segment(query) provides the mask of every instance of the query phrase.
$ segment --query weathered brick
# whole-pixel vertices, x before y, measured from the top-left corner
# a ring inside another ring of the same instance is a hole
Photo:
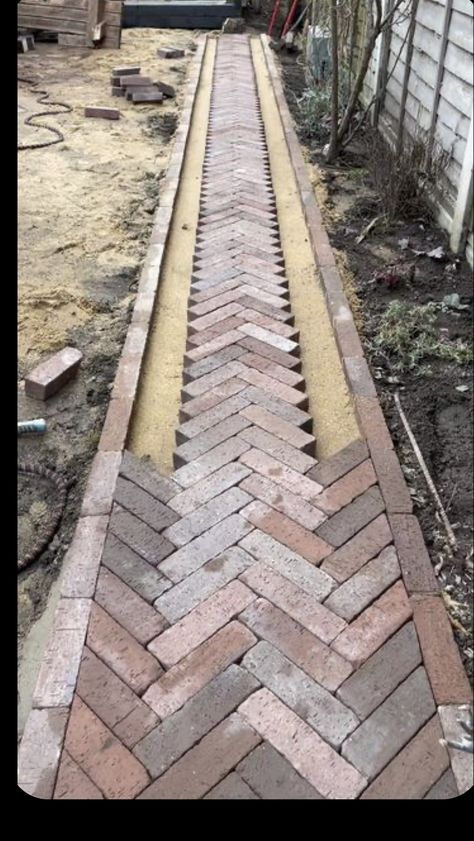
[[[332,484],[356,467],[367,458],[369,454],[366,444],[360,440],[353,442],[326,460],[321,461],[308,472],[308,476],[320,484],[325,487]]]
[[[171,582],[111,533],[107,537],[102,560],[103,565],[109,569],[140,596],[151,603],[172,586]]]
[[[67,347],[39,365],[25,377],[25,393],[28,397],[39,400],[46,400],[54,394],[77,374],[83,355],[78,349]]]
[[[104,799],[102,794],[98,788],[88,777],[74,760],[70,757],[65,749],[62,753],[54,794],[54,799],[72,799],[89,800]]]
[[[239,437],[258,449],[267,453],[297,471],[303,473],[307,471],[309,467],[315,464],[315,459],[307,455],[294,447],[271,434],[258,427],[252,426],[239,433]]]
[[[305,387],[305,381],[301,374],[291,370],[272,362],[266,358],[249,352],[245,352],[240,358],[241,363],[249,367],[250,370],[262,372],[273,379],[290,387],[303,391]]]
[[[325,515],[300,496],[295,495],[281,486],[276,484],[263,476],[253,473],[241,482],[240,487],[250,494],[298,523],[309,530],[315,529],[323,520]]]
[[[232,621],[195,649],[167,672],[146,691],[144,701],[163,719],[179,709],[213,678],[229,665],[240,658],[256,641],[255,636],[239,622]]]
[[[313,564],[318,565],[324,557],[331,553],[332,548],[310,531],[287,517],[259,501],[255,501],[241,511],[241,515],[248,519],[253,525]]]
[[[95,601],[116,621],[143,645],[152,639],[163,630],[167,623],[163,619],[156,611],[110,571],[102,567],[99,575],[95,597]]]
[[[343,509],[331,517],[318,528],[317,532],[320,537],[335,547],[339,547],[348,541],[359,531],[384,511],[384,503],[377,485],[366,491]]]
[[[54,709],[32,709],[28,715],[18,753],[18,785],[21,790],[35,798],[44,799],[50,799],[52,796],[68,718],[69,711],[67,707],[58,707]]]
[[[257,563],[240,575],[241,580],[260,595],[282,610],[323,642],[329,644],[346,626],[346,622],[323,606],[313,597],[263,563]]]
[[[290,763],[266,741],[250,753],[237,767],[238,773],[258,795],[261,799],[270,800],[300,800],[311,799],[316,800],[321,798],[317,791],[304,779],[298,774]]]
[[[293,447],[297,448],[310,455],[314,452],[315,437],[299,429],[273,414],[262,407],[252,405],[242,410],[241,415],[267,432],[282,440]]]
[[[318,504],[321,509],[330,515],[335,513],[347,505],[363,493],[377,481],[376,476],[371,461],[367,459],[340,479],[330,486],[325,489],[318,498]]]
[[[229,439],[220,444],[197,459],[187,464],[175,471],[174,475],[176,480],[185,488],[190,487],[199,481],[204,479],[211,474],[223,466],[235,460],[244,452],[250,448],[250,445],[238,437]]]
[[[85,648],[82,659],[77,686],[77,694],[100,719],[130,748],[158,724],[158,719],[151,709],[139,699],[135,693],[100,660],[89,649]]]
[[[321,490],[321,486],[287,466],[277,459],[262,451],[254,448],[242,455],[239,461],[273,482],[285,488],[293,494],[300,496],[309,503],[314,506],[318,506]]]
[[[175,451],[173,455],[175,467],[179,467],[188,462],[195,460],[224,441],[236,435],[244,429],[251,425],[251,422],[240,414],[231,417],[217,424],[210,429],[178,447]]]
[[[109,528],[114,535],[149,563],[156,566],[159,562],[168,556],[175,548],[169,541],[148,525],[130,512],[123,509],[119,505],[114,505]]]
[[[102,118],[110,120],[118,120],[120,117],[120,112],[116,109],[108,107],[90,106],[86,106],[84,110],[84,116],[87,118]],[[126,77],[128,80],[134,77]],[[121,85],[122,83],[122,79],[120,79]]]
[[[275,320],[290,324],[294,324],[294,315],[288,311],[275,306],[267,302],[250,295],[244,295],[238,299],[240,306],[252,309],[268,316]]]
[[[293,663],[267,642],[261,641],[245,655],[242,663],[260,682],[270,690],[302,719],[309,724],[328,742],[334,747],[338,748],[344,740],[358,725],[359,721],[352,711],[336,699],[325,689],[317,684]]]
[[[201,302],[194,303],[197,297],[193,294],[190,300],[190,306],[188,312],[188,316],[189,320],[203,316],[229,303],[239,301],[246,293],[243,287],[239,286],[238,288],[229,289],[221,294],[217,294],[200,301]],[[202,292],[197,294],[202,296]],[[219,350],[216,347],[215,351]],[[199,273],[195,274],[197,277]]]
[[[164,632],[148,646],[149,650],[168,668],[176,664],[249,605],[256,598],[255,594],[239,581],[232,581],[202,602],[188,614],[171,628]]]
[[[427,671],[437,704],[460,704],[472,702],[472,693],[453,635],[447,612],[440,596],[420,596],[412,599],[414,619]]]
[[[446,749],[439,743],[443,736],[438,717],[434,716],[414,737],[402,751],[390,762],[376,779],[363,793],[361,799],[398,800],[423,799],[440,776],[449,767],[449,759]]]
[[[138,459],[129,452],[125,450],[120,469],[120,474],[132,482],[163,503],[167,503],[180,489],[172,479],[163,476],[154,468],[150,462],[144,459]]]
[[[132,799],[149,783],[149,778],[144,768],[138,761],[77,696],[73,703],[65,745],[68,752],[108,799]]]
[[[342,747],[342,754],[369,779],[373,779],[407,743],[436,711],[434,702],[425,670],[421,666],[415,671],[347,738]]]
[[[61,581],[61,595],[70,598],[93,598],[95,586],[107,528],[108,520],[106,516],[92,516],[90,517],[81,517],[78,522],[71,545],[63,562]]]
[[[161,571],[174,582],[178,582],[210,560],[234,545],[253,529],[250,525],[241,515],[236,514],[228,517],[186,545],[179,549],[166,559],[160,567]]]
[[[217,556],[162,596],[155,603],[155,608],[171,622],[179,620],[198,604],[235,578],[254,563],[254,559],[239,547],[231,547],[223,554]]]
[[[322,569],[341,583],[348,579],[392,541],[392,535],[385,515],[380,515],[345,544],[326,558],[321,565]]]
[[[88,647],[137,694],[142,694],[151,683],[158,678],[162,671],[158,662],[151,654],[144,650],[134,638],[108,615],[98,604],[92,604],[87,640]]]
[[[112,77],[118,77],[139,74],[141,70],[140,66],[125,66],[121,67],[117,67],[112,69]]]
[[[180,799],[193,800],[201,798],[219,782],[260,741],[255,731],[236,714],[232,714],[212,731],[197,745],[140,795],[139,799],[156,799],[169,800]]]
[[[183,518],[176,524],[165,531],[164,535],[178,547],[183,546],[210,528],[241,509],[251,501],[251,497],[239,488],[234,487],[214,498]]]
[[[350,623],[356,616],[400,577],[400,569],[395,549],[391,546],[385,549],[373,560],[369,562],[351,578],[331,593],[324,605]]]
[[[264,342],[270,346],[288,354],[297,354],[299,351],[299,344],[290,339],[286,338],[258,325],[251,323],[241,325],[237,329],[243,334]]]
[[[108,514],[112,507],[113,497],[121,459],[120,452],[99,452],[95,455],[91,467],[81,508],[82,517],[89,515]]]
[[[283,400],[267,391],[255,386],[247,386],[241,394],[248,402],[261,407],[282,419],[286,422],[300,428],[311,434],[313,427],[313,419],[310,414]]]
[[[170,48],[158,48],[157,53],[158,57],[168,59],[175,59],[180,58],[185,56],[185,50],[180,48],[168,47]]]
[[[115,494],[115,501],[123,508],[129,511],[156,531],[160,531],[178,520],[177,514],[166,505],[160,502],[138,486],[123,477],[119,477],[117,483]]]
[[[397,514],[402,513],[411,514],[413,507],[411,496],[402,472],[398,458],[393,449],[376,449],[371,454],[372,461],[377,475],[377,479],[384,499],[388,514]]]
[[[260,735],[271,743],[291,764],[323,797],[338,799],[351,799],[357,797],[366,785],[366,779],[316,734],[314,730],[265,688],[255,693],[239,707],[239,712]]]
[[[196,362],[223,349],[228,346],[241,341],[242,334],[237,330],[228,330],[228,331],[211,339],[207,342],[186,352],[185,359],[185,364]]]
[[[208,477],[198,483],[176,495],[169,503],[172,508],[182,516],[191,513],[200,507],[205,503],[223,493],[224,491],[240,482],[250,474],[250,469],[243,465],[236,463],[230,463],[215,471]]]
[[[453,799],[459,796],[459,794],[454,776],[450,769],[445,772],[425,796],[425,799]]]
[[[211,327],[215,326],[225,320],[242,312],[243,308],[238,302],[232,302],[216,310],[209,314],[193,320],[189,325],[189,332],[191,336],[197,332],[204,331]]]
[[[288,354],[254,338],[250,337],[244,337],[240,343],[240,346],[252,353],[267,358],[270,362],[275,363],[285,368],[294,370],[299,373],[301,370],[302,364],[299,356]]]
[[[356,671],[338,688],[337,695],[341,700],[355,711],[359,718],[363,720],[390,695],[393,691],[421,662],[421,654],[416,632],[413,622],[408,622],[381,647]]]
[[[236,665],[231,665],[223,672],[219,674],[208,683],[178,711],[168,717],[136,745],[134,753],[145,766],[153,778],[160,776],[184,754],[198,742],[212,729],[233,712],[240,703],[259,687],[258,681],[243,669]]]
[[[201,414],[219,405],[229,397],[231,397],[247,388],[246,383],[236,377],[230,379],[207,392],[185,402],[180,408],[180,421],[186,421],[195,418]]]
[[[359,666],[372,654],[406,621],[411,617],[412,609],[403,583],[400,581],[395,584],[369,607],[345,630],[333,642],[332,647],[351,662]]]
[[[247,321],[270,330],[274,333],[294,341],[298,341],[299,330],[293,326],[286,324],[280,320],[275,319],[261,312],[249,308],[243,309],[240,304],[240,317]]]
[[[398,553],[400,565],[405,584],[409,593],[435,593],[439,590],[437,580],[432,567],[431,560],[425,545],[422,532],[417,517],[410,515],[402,515],[392,514],[389,518],[395,544]]]
[[[379,402],[378,397],[367,397],[360,395],[355,395],[354,401],[357,415],[369,447],[371,454],[378,449],[389,449],[393,447],[393,443]]]
[[[243,800],[250,799],[260,799],[242,779],[237,773],[232,772],[205,796],[204,799],[219,799],[228,800],[239,799]]]
[[[338,687],[348,676],[352,670],[352,665],[330,649],[285,613],[262,598],[254,602],[238,617],[260,637],[271,643],[316,681],[331,691],[335,691]]]
[[[206,373],[200,374],[183,388],[182,395],[184,401],[205,394],[213,388],[220,385],[237,376],[244,370],[244,366],[239,362],[235,360],[231,360],[222,363],[215,368]]]
[[[56,609],[52,632],[42,659],[33,698],[33,706],[37,708],[68,707],[72,700],[80,664],[83,646],[86,635],[91,607],[90,599],[74,598],[61,598]]]
[[[257,529],[241,541],[240,545],[258,560],[266,564],[292,582],[319,601],[324,600],[335,587],[335,583],[332,578],[310,564],[303,558],[290,550],[282,544]]]

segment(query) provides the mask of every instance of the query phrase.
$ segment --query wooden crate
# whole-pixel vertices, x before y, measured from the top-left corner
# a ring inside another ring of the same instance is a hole
[[[58,33],[58,44],[65,46],[85,46],[92,47],[98,45],[111,48],[119,48],[121,41],[122,15],[123,0],[20,0],[18,7],[18,26],[33,31],[46,31]]]

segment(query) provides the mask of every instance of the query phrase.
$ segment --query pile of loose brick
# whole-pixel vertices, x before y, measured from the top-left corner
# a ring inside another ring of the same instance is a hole
[[[157,103],[161,102],[166,98],[173,98],[175,95],[175,90],[172,86],[160,81],[154,82],[150,77],[141,75],[141,68],[136,66],[134,67],[120,67],[116,68],[112,71],[111,84],[112,85],[111,92],[114,97],[122,96],[134,104],[141,103]]]
[[[167,478],[130,453],[110,454],[84,500],[82,522],[62,584],[63,600],[35,693],[35,708],[23,740],[20,785],[31,791],[36,748],[44,731],[65,733],[57,776],[41,775],[42,795],[62,799],[440,799],[456,797],[464,782],[442,739],[455,727],[458,705],[472,700],[464,673],[416,519],[409,512],[390,516],[366,442],[360,439],[326,461],[318,463],[285,271],[266,146],[247,37],[223,36],[218,44],[189,307],[189,324],[174,472]],[[57,677],[77,644],[74,635],[87,610],[91,610],[71,711],[64,703]],[[110,515],[99,517],[102,486],[117,460],[120,466]],[[412,510],[407,486],[395,482],[402,512]],[[99,569],[92,548],[105,541]]]

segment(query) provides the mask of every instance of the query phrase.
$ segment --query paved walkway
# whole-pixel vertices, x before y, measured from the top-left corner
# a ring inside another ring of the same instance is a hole
[[[383,500],[365,442],[357,441],[325,463],[315,463],[312,429],[284,269],[267,153],[247,38],[222,38],[218,46],[189,312],[189,329],[174,475],[166,479],[126,451],[123,457],[76,690],[54,791],[54,799],[198,799],[449,798],[457,794],[435,702],[425,667]]]

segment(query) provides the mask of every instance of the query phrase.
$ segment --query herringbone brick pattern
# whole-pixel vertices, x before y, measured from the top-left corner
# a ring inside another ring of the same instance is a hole
[[[189,328],[174,474],[167,479],[126,451],[121,467],[78,681],[55,789],[56,799],[218,799],[427,798],[452,796],[453,782],[435,703],[424,665],[383,499],[365,443],[358,441],[325,463],[315,462],[313,433],[285,274],[264,134],[247,38],[220,38],[216,62],[189,310]]]

